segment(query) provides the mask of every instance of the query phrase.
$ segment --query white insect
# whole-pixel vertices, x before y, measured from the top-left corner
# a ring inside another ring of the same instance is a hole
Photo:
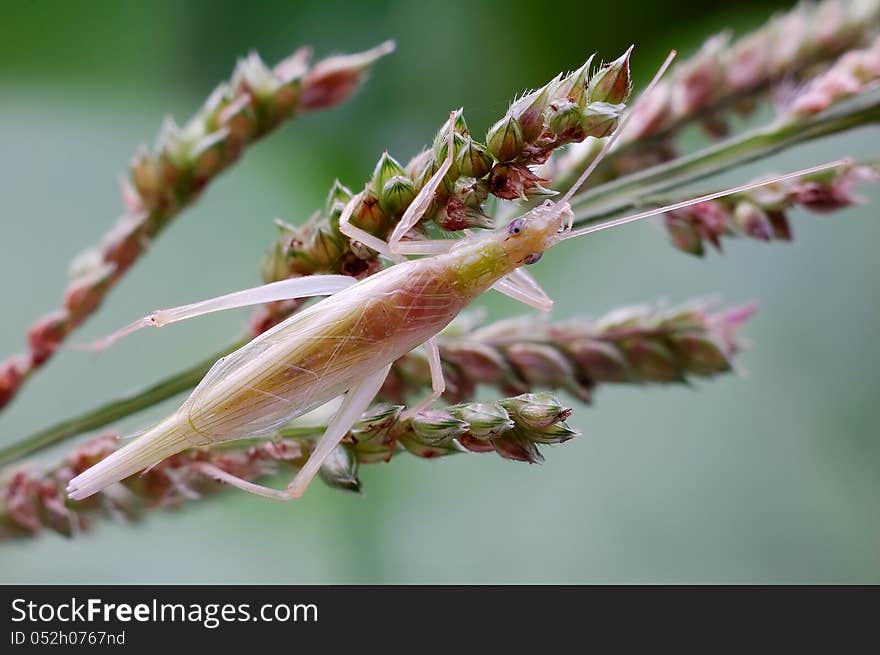
[[[79,500],[187,448],[271,433],[291,420],[344,394],[344,399],[305,465],[285,489],[279,490],[241,479],[208,463],[201,464],[203,473],[246,491],[277,500],[299,499],[326,459],[374,399],[395,360],[419,346],[425,347],[432,378],[432,394],[407,411],[411,416],[439,398],[445,389],[436,335],[473,300],[491,288],[544,312],[552,309],[552,300],[521,266],[536,262],[542,253],[561,241],[745,190],[837,166],[842,162],[811,168],[763,182],[742,186],[573,231],[570,201],[625,129],[626,117],[599,154],[559,202],[547,201],[498,229],[455,240],[405,241],[404,237],[418,222],[429,207],[453,160],[455,111],[449,121],[447,158],[409,206],[387,243],[350,223],[353,210],[363,194],[354,195],[340,216],[340,231],[389,259],[393,265],[359,282],[342,275],[318,275],[285,280],[180,307],[157,311],[110,336],[101,347],[145,326],[160,326],[221,310],[294,298],[329,296],[295,314],[230,355],[219,359],[179,409],[141,436],[71,480],[67,489],[70,499]],[[673,59],[672,52],[640,98],[647,97]],[[405,255],[424,255],[421,259],[407,260]]]

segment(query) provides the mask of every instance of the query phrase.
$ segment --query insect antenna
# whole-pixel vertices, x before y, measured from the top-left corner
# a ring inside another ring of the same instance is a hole
[[[783,175],[769,178],[762,181],[754,182],[738,186],[657,208],[583,227],[576,230],[572,230],[561,236],[561,241],[619,226],[653,216],[680,209],[704,202],[790,179],[808,175],[836,167],[851,165],[852,159],[843,159],[829,163],[804,169]]]
[[[597,156],[565,194],[559,204],[568,203],[608,153],[624,130],[629,121],[642,101],[649,96],[677,55],[676,51],[672,49],[648,85],[630,109],[622,119],[617,128],[604,145]],[[634,46],[630,46],[628,53],[632,51]]]

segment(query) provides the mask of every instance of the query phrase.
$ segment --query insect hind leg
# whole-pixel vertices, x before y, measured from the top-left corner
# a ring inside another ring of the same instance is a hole
[[[285,501],[297,499],[303,495],[311,481],[319,471],[323,463],[359,419],[377,394],[390,370],[390,364],[379,371],[369,376],[350,389],[342,403],[309,458],[286,489],[281,490],[254,483],[226,472],[211,464],[203,463],[198,466],[201,472],[218,481],[223,482],[242,490],[274,500]]]

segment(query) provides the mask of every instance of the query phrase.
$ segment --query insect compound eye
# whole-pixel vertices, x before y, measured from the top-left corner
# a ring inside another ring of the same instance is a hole
[[[534,253],[528,255],[524,260],[524,264],[527,265],[535,264],[537,262],[542,258],[543,253],[538,252]]]
[[[522,218],[517,218],[507,225],[507,230],[508,234],[513,235],[517,235],[521,233],[523,229],[525,222]]]

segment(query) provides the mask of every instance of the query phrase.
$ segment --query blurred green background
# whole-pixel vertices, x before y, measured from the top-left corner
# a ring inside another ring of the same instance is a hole
[[[762,309],[744,332],[756,343],[740,360],[744,374],[684,388],[602,388],[593,407],[577,407],[573,422],[585,435],[563,446],[546,449],[547,463],[531,467],[487,455],[426,462],[407,456],[361,469],[367,493],[359,498],[315,484],[302,502],[280,505],[238,492],[173,513],[157,512],[137,526],[107,524],[73,541],[54,536],[0,545],[0,582],[461,583],[522,582],[880,582],[880,410],[878,406],[880,309],[877,300],[879,234],[876,189],[872,205],[821,218],[800,212],[793,217],[797,238],[793,245],[730,241],[725,255],[696,259],[671,249],[657,225],[632,226],[559,247],[534,270],[557,300],[556,316],[595,315],[627,303],[716,295],[731,303],[756,298]],[[256,147],[166,234],[79,335],[94,338],[153,308],[186,302],[255,283],[261,254],[274,236],[273,217],[302,222],[321,202],[334,177],[359,186],[384,148],[405,160],[427,142],[452,108],[464,106],[470,127],[480,134],[516,93],[580,64],[593,50],[608,60],[636,42],[635,73],[643,83],[671,46],[690,53],[712,31],[755,27],[784,3],[741,2],[720,8],[704,2],[535,3],[527,0],[418,2],[64,2],[3,0],[0,28],[0,295],[2,355],[20,349],[27,324],[59,302],[68,260],[106,229],[121,209],[114,181],[139,143],[151,141],[164,114],[186,119],[218,81],[227,77],[237,56],[255,48],[272,63],[303,43],[314,43],[317,54],[362,49],[393,36],[399,51],[379,64],[369,82],[348,105],[300,119]],[[8,441],[192,362],[237,335],[247,314],[234,312],[132,339],[100,359],[62,352],[0,417],[0,441]],[[784,171],[846,155],[877,156],[880,130],[871,128],[785,153],[769,163],[725,175],[723,181],[744,180],[769,170]],[[484,302],[493,318],[522,311],[514,302],[495,296]],[[160,410],[128,420],[121,428],[134,429],[159,415]]]

